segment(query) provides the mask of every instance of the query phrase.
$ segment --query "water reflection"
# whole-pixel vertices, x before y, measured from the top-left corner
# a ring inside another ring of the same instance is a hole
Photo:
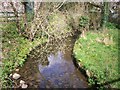
[[[57,88],[55,87],[61,88],[74,87],[74,88],[78,87],[76,88],[83,87],[81,88],[86,87],[87,87],[87,84],[80,78],[83,78],[80,73],[80,72],[76,70],[72,61],[72,57],[71,59],[70,56],[68,58],[64,56],[66,55],[64,54],[60,51],[59,51],[54,55],[55,54],[50,54],[48,57],[49,65],[47,66],[42,66],[40,63],[39,68],[39,70],[42,76],[43,76],[42,80],[39,81],[41,81],[39,86],[40,88],[44,87],[42,88],[47,87],[52,87]]]

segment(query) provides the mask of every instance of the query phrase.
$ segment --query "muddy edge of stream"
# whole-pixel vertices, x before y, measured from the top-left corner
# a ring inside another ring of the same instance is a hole
[[[64,49],[65,53],[60,52],[62,51],[56,50],[55,51],[56,54],[50,53],[47,56],[43,61],[39,62],[38,62],[40,57],[38,52],[40,48],[42,45],[41,45],[37,47],[31,52],[26,61],[24,65],[18,72],[21,76],[18,80],[12,80],[16,83],[12,86],[14,87],[21,88],[20,84],[19,86],[20,80],[24,80],[27,85],[28,83],[28,88],[62,88],[86,88],[90,87],[88,85],[86,76],[83,76],[86,74],[80,71],[79,70],[77,67],[76,61],[73,54],[73,49],[76,39],[79,37],[80,33],[78,33],[74,35],[73,36],[66,39],[66,47]],[[56,46],[52,46],[54,50],[54,48]],[[46,53],[42,53],[45,55],[46,55]],[[30,56],[32,55],[33,57]],[[44,45],[46,44],[42,44]],[[71,48],[68,48],[69,47]]]

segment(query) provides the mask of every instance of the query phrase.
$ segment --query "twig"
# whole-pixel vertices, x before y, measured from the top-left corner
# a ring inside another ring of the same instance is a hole
[[[54,10],[56,11],[60,9],[67,0],[64,0],[61,5],[58,5],[60,6],[56,9]]]
[[[99,5],[92,3],[89,2],[87,3],[98,8],[102,9],[103,6],[101,5]]]

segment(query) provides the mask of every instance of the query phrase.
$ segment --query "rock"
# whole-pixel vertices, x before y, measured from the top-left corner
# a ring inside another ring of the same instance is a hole
[[[14,70],[17,72],[20,70],[18,69]]]
[[[28,86],[29,85],[25,84],[25,82],[26,81],[20,80],[20,85],[22,89],[26,89]]]
[[[47,84],[46,87],[46,88],[50,88]]]
[[[88,77],[91,77],[92,75],[90,71],[88,70],[86,70],[86,73]]]
[[[12,41],[8,41],[9,45],[11,42]]]
[[[13,79],[17,79],[16,80],[20,78],[20,75],[16,73],[13,74]]]
[[[80,62],[78,63],[79,67],[82,67],[82,64]]]
[[[111,36],[110,39],[106,37],[105,39],[104,37],[103,43],[107,46],[111,45],[112,43],[113,45],[113,40]]]
[[[10,74],[9,77],[12,77],[12,74]]]
[[[102,40],[98,38],[96,38],[96,40],[98,43],[102,43]]]
[[[28,88],[28,85],[26,84],[22,84],[21,88],[24,89]]]
[[[25,81],[21,80],[20,81],[20,85],[25,84]]]
[[[38,88],[38,85],[34,85],[35,88]]]

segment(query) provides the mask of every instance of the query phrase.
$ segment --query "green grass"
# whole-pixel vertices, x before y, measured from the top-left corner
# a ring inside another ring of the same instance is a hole
[[[1,26],[3,34],[2,36],[3,36],[2,40],[3,44],[2,42],[3,55],[4,59],[3,57],[3,64],[5,65],[3,65],[1,77],[2,81],[3,87],[8,87],[13,83],[9,82],[10,80],[9,75],[16,67],[23,66],[28,54],[29,54],[31,50],[40,44],[45,42],[45,40],[43,40],[40,38],[35,38],[35,40],[34,41],[30,41],[22,36],[18,34],[17,29],[15,23],[7,23],[7,25],[5,25]]]
[[[74,52],[75,56],[77,59],[77,61],[82,63],[85,70],[88,70],[90,71],[94,74],[95,78],[96,76],[99,84],[104,83],[108,81],[116,80],[116,79],[120,78],[119,75],[118,71],[119,67],[118,64],[118,39],[120,39],[118,36],[118,34],[120,31],[113,26],[111,25],[106,29],[102,31],[90,31],[86,32],[86,38],[79,38],[76,42],[74,48]],[[111,84],[110,83],[111,87],[116,88],[120,85],[120,80],[119,82],[115,82]],[[106,39],[105,38],[109,38],[108,41],[113,43],[108,44],[110,45],[104,44],[104,42],[102,40]],[[97,39],[101,40],[101,42],[98,42]],[[95,82],[90,82],[90,84],[92,84]],[[112,40],[110,39],[111,37],[112,39]]]

